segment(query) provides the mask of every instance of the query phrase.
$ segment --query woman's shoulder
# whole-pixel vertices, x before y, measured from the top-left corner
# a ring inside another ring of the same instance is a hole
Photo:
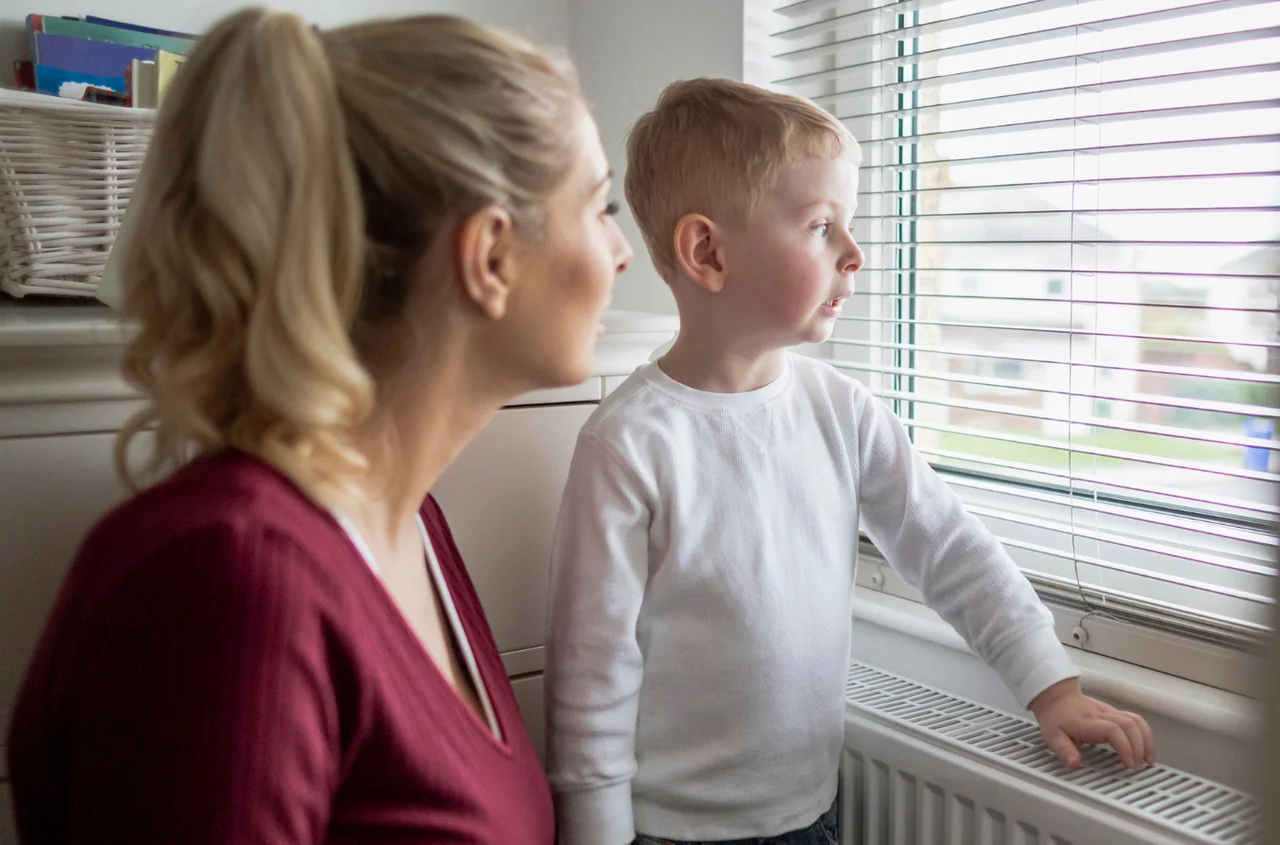
[[[333,551],[346,552],[340,529],[328,513],[305,496],[287,477],[256,457],[230,452],[191,462],[166,479],[137,493],[107,513],[88,534],[77,557],[97,560],[108,569],[115,567],[138,568],[155,559],[186,555],[196,548],[223,556],[228,576],[244,568],[244,574],[278,578],[313,577],[319,566],[258,568],[258,559],[280,556],[283,549],[292,557],[318,564]]]

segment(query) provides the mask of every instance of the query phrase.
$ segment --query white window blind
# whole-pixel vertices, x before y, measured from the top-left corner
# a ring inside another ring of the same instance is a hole
[[[1275,573],[1278,447],[1276,315],[1280,249],[1280,4],[1273,0],[902,0],[747,4],[748,24],[769,34],[746,44],[747,78],[811,98],[846,122],[864,147],[856,230],[868,260],[825,354],[870,385],[905,420],[917,446],[1001,540],[1042,594],[1117,617],[1233,645],[1252,645],[1265,634]]]

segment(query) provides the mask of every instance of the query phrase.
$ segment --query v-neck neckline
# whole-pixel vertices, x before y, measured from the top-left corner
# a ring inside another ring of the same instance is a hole
[[[367,575],[375,582],[377,590],[390,607],[403,633],[412,640],[416,649],[438,681],[446,687],[456,706],[462,709],[469,720],[500,751],[509,756],[512,750],[507,738],[508,731],[499,718],[482,669],[471,646],[471,639],[453,601],[453,597],[421,513],[415,516],[424,548],[424,564],[439,595],[446,622],[457,646],[463,665],[469,676],[484,714],[483,718],[466,700],[461,690],[447,678],[393,598],[382,580],[376,558],[351,519],[339,511],[331,510],[332,515],[363,562]]]

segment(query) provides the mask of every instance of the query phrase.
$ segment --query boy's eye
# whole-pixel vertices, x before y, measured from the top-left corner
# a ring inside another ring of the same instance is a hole
[[[607,216],[616,216],[620,211],[620,204],[616,201],[611,201],[606,206],[603,213]]]
[[[828,222],[817,223],[813,228],[814,231],[821,236],[825,237],[829,232],[832,225]]]

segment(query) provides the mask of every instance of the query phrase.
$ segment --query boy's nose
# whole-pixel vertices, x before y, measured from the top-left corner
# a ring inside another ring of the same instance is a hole
[[[863,265],[865,258],[864,254],[859,246],[855,243],[851,243],[851,250],[842,257],[841,262],[841,272],[848,274],[852,274],[858,271]]]

